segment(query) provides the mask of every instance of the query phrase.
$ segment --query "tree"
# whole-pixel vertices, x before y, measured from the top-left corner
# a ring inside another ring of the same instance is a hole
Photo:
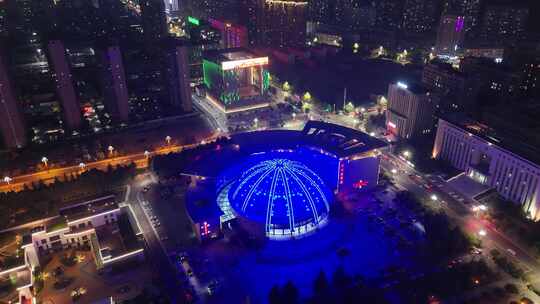
[[[325,272],[321,270],[315,280],[313,288],[316,295],[320,295],[324,294],[328,292],[328,281]]]
[[[298,290],[292,281],[288,281],[284,287],[283,288],[282,296],[283,300],[282,303],[293,304],[294,304],[299,302],[299,295]]]
[[[347,288],[350,284],[351,283],[351,279],[345,272],[343,267],[339,266],[336,270],[333,275],[333,285],[336,290],[343,290]]]
[[[269,304],[280,304],[281,302],[281,296],[282,298],[280,287],[276,285],[274,286],[273,286],[269,293]]]

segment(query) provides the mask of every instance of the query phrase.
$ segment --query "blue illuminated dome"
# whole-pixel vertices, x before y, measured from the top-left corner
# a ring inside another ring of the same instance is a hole
[[[274,239],[287,239],[293,236],[299,236],[311,232],[326,222],[329,212],[329,202],[332,196],[322,179],[313,171],[301,162],[282,158],[276,158],[259,162],[245,170],[236,181],[231,184],[228,193],[228,200],[235,213],[254,221],[264,224],[266,235]]]

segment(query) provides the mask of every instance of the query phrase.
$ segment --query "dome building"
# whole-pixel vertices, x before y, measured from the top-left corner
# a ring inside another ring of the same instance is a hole
[[[330,208],[329,203],[332,197],[331,192],[317,174],[301,162],[284,158],[274,158],[259,162],[243,171],[238,179],[228,187],[228,201],[234,212],[244,218],[264,225],[265,232],[268,237],[274,239],[286,239],[308,233],[326,223]]]

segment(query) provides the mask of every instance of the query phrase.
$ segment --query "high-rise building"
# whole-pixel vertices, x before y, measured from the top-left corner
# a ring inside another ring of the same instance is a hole
[[[505,45],[512,44],[523,38],[525,33],[529,14],[529,10],[527,6],[524,6],[513,3],[506,4],[488,4],[483,11],[482,22],[480,28],[480,34],[484,43],[492,45]]]
[[[452,166],[461,171],[469,178],[489,188],[495,189],[505,199],[521,204],[524,211],[534,220],[540,219],[539,209],[540,205],[540,168],[538,156],[540,153],[529,143],[518,138],[520,134],[502,134],[482,123],[467,118],[450,116],[450,118],[439,119],[436,137],[433,148],[432,157],[446,161]]]
[[[422,84],[432,93],[432,97],[436,108],[436,112],[442,113],[468,111],[473,108],[479,89],[474,81],[470,81],[466,74],[454,69],[451,64],[437,60],[433,60],[428,64],[424,66],[422,77]]]
[[[169,104],[172,107],[183,112],[192,112],[192,100],[190,82],[191,77],[190,72],[190,68],[188,60],[188,56],[189,49],[184,42],[175,39],[171,39],[167,42],[166,49],[166,63],[165,74]]]
[[[122,54],[118,46],[107,46],[101,52],[101,64],[100,64],[102,79],[102,85],[105,107],[115,122],[127,122],[129,118],[129,98],[128,91],[123,63]]]
[[[291,0],[287,1],[273,0],[265,0],[263,10],[264,22],[263,20],[264,27],[261,33],[262,37],[262,43],[267,46],[276,47],[301,47],[305,46],[306,40],[306,35],[308,2],[305,0]]]
[[[241,0],[241,6],[239,11],[240,15],[240,19],[247,28],[248,32],[249,46],[255,46],[261,42],[262,35],[263,29],[264,31],[263,25],[264,17],[263,19],[264,7],[264,0]]]
[[[53,72],[53,77],[55,82],[56,92],[62,106],[63,116],[65,123],[64,125],[71,130],[76,130],[80,128],[82,123],[81,114],[81,110],[73,84],[71,71],[66,56],[66,51],[63,43],[58,40],[51,40],[48,44],[48,52],[49,58]]]
[[[495,99],[506,100],[516,97],[519,85],[519,74],[511,67],[503,63],[498,63],[491,59],[487,58],[469,57],[464,57],[460,63],[460,71],[461,71],[468,75],[468,81],[474,82],[480,91],[491,96],[490,101],[493,104],[497,103]]]
[[[20,148],[26,145],[27,140],[25,127],[22,114],[19,108],[13,89],[8,72],[8,68],[4,59],[4,55],[0,52],[0,129],[4,146],[8,148]]]
[[[309,7],[309,15],[308,19],[311,21],[320,23],[327,24],[331,23],[334,17],[333,11],[334,13],[335,4],[333,1],[321,0],[310,0],[308,5]]]
[[[248,43],[248,36],[247,27],[229,22],[209,18],[208,21],[211,26],[216,29],[220,32],[221,40],[221,48],[230,48],[247,47]]]
[[[444,7],[444,12],[448,14],[453,14],[463,16],[465,21],[464,24],[464,29],[467,34],[477,29],[480,19],[481,6],[484,0],[446,0]]]
[[[139,4],[140,6],[143,31],[144,38],[146,43],[150,46],[155,45],[156,42],[163,40],[166,36],[168,32],[167,22],[166,19],[165,8],[163,0],[141,0]]]
[[[410,139],[420,135],[430,133],[433,125],[433,106],[430,94],[427,90],[420,85],[414,84],[410,85],[400,82],[389,84],[387,101],[388,102],[386,119],[387,131],[391,134],[400,139]]]
[[[465,20],[463,16],[447,14],[443,14],[440,20],[437,35],[436,43],[435,48],[435,52],[439,55],[454,56],[460,51],[463,46],[465,30],[464,28]]]
[[[335,25],[345,30],[358,30],[371,28],[375,23],[375,18],[376,10],[372,3],[364,3],[360,1],[352,0],[337,0],[335,6]]]
[[[379,0],[374,2],[376,14],[375,23],[375,27],[380,29],[389,30],[397,30],[401,26],[403,11],[404,0]]]
[[[0,39],[7,36],[8,31],[7,24],[7,2],[5,1],[0,1]]]
[[[405,0],[403,8],[402,25],[402,29],[405,33],[413,35],[418,34],[424,34],[433,32],[439,19],[442,8],[442,4],[440,0]]]

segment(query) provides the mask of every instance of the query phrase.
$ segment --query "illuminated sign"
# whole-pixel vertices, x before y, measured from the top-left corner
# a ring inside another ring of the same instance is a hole
[[[357,189],[361,189],[369,184],[367,183],[369,182],[362,180],[360,180],[354,183],[353,184],[353,188]]]
[[[398,81],[397,86],[403,89],[408,89],[408,87],[405,83],[399,82]]]
[[[195,18],[191,16],[188,16],[188,22],[197,26],[201,25],[200,24],[200,23],[199,19]]]
[[[457,18],[455,28],[455,32],[459,32],[458,33],[462,31],[464,27],[464,17],[460,16],[458,17]]]
[[[387,125],[391,128],[395,129],[397,127],[395,123],[391,122],[387,122],[389,123]]]
[[[238,60],[222,62],[221,66],[222,70],[229,70],[239,68],[247,68],[249,67],[267,65],[269,62],[268,57],[260,57],[258,58],[254,58]]]

